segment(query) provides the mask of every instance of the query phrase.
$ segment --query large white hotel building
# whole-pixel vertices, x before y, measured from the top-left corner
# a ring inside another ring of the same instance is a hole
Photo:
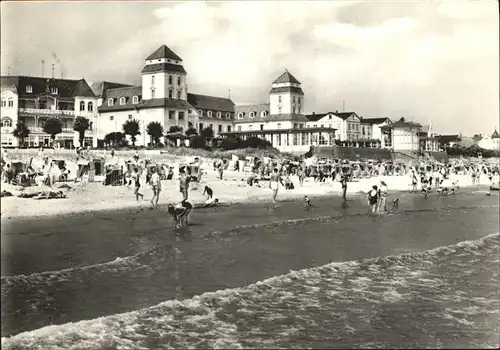
[[[63,123],[63,131],[55,137],[66,147],[78,146],[78,135],[73,129],[73,120],[80,115],[90,120],[90,128],[85,135],[85,144],[97,147],[99,141],[112,132],[123,131],[122,126],[126,121],[134,119],[139,121],[141,134],[137,137],[136,145],[146,145],[151,141],[146,131],[147,125],[153,121],[160,122],[166,133],[171,126],[180,126],[184,131],[193,126],[199,132],[206,127],[211,127],[216,137],[235,135],[243,138],[254,136],[266,139],[281,151],[302,153],[308,151],[310,146],[327,147],[337,144],[352,146],[382,147],[391,148],[390,128],[386,127],[392,122],[387,118],[362,118],[353,112],[334,112],[305,114],[306,96],[298,79],[286,71],[272,82],[268,102],[260,104],[237,106],[228,98],[209,96],[188,92],[188,75],[183,65],[183,59],[164,44],[146,58],[141,74],[142,84],[138,86],[102,81],[90,86],[84,79],[76,80],[26,76],[1,76],[1,143],[3,147],[17,147],[18,141],[12,134],[17,122],[23,122],[31,130],[27,140],[29,147],[49,146],[51,137],[44,133],[42,126],[46,119],[52,117],[60,118]]]

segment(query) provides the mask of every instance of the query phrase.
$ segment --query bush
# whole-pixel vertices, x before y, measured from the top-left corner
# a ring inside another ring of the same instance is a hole
[[[268,141],[264,139],[256,137],[251,137],[249,138],[243,142],[243,147],[248,147],[252,148],[263,149],[272,148],[272,144]]]
[[[190,137],[190,147],[196,149],[206,149],[207,147],[207,145],[205,137],[197,135],[195,136]]]

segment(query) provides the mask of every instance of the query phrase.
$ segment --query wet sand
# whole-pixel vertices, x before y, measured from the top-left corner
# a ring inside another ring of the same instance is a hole
[[[456,196],[440,197],[434,196],[427,200],[418,195],[400,194],[401,206],[399,211],[390,215],[375,217],[368,215],[364,197],[351,198],[350,208],[342,210],[339,197],[315,198],[312,202],[319,207],[305,213],[301,202],[281,202],[274,211],[266,204],[242,204],[216,209],[200,209],[193,211],[190,227],[176,235],[163,208],[108,211],[50,218],[9,220],[2,234],[2,336],[41,327],[50,324],[58,324],[143,308],[170,299],[183,299],[206,292],[241,286],[294,270],[322,265],[332,261],[343,261],[421,251],[482,237],[498,231],[498,195],[487,196],[469,191],[465,191]]]

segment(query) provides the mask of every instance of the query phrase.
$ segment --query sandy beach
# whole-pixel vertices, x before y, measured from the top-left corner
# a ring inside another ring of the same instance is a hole
[[[1,214],[2,220],[11,218],[22,217],[54,216],[104,210],[151,206],[152,188],[143,180],[140,192],[145,195],[142,201],[136,201],[133,192],[133,186],[105,186],[98,182],[79,182],[55,183],[53,190],[65,184],[71,188],[63,188],[68,198],[60,199],[38,200],[16,197],[22,191],[29,193],[50,189],[43,186],[36,186],[24,188],[6,184],[2,184],[2,189],[12,193],[13,197],[5,197],[1,199]],[[203,195],[204,186],[207,185],[213,189],[214,195],[223,204],[244,203],[264,201],[270,201],[272,193],[267,181],[260,181],[260,187],[246,185],[246,180],[251,173],[226,170],[222,180],[218,179],[218,175],[211,165],[211,160],[204,160],[203,168],[206,173],[199,184],[191,183],[189,193],[189,199],[192,204],[197,205],[204,203],[206,199]],[[307,178],[301,187],[296,176],[290,176],[296,188],[288,191],[281,187],[278,196],[278,200],[299,200],[306,195],[313,197],[340,195],[342,191],[340,182],[328,180],[322,183],[316,182],[311,178]],[[378,185],[382,179],[386,182],[390,193],[396,191],[411,191],[411,180],[409,175],[403,176],[382,176],[352,180],[348,185],[347,194],[352,194],[369,191],[372,185]],[[180,201],[182,197],[179,191],[178,174],[175,170],[173,180],[162,180],[162,190],[160,197],[159,205],[162,206]],[[472,186],[472,178],[467,175],[451,175],[451,181],[458,180],[460,188]],[[480,185],[490,185],[486,176],[481,176]],[[172,164],[185,163],[187,159],[178,159],[168,162]]]

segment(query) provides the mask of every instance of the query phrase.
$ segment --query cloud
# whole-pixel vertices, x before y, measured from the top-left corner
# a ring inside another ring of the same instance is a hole
[[[303,83],[307,111],[316,112],[340,109],[343,99],[347,108],[365,116],[413,117],[422,123],[432,119],[436,130],[446,132],[490,132],[498,123],[498,11],[493,1],[457,2],[404,2],[304,1],[159,2],[143,3],[52,3],[23,5],[15,3],[2,4],[2,28],[15,33],[5,41],[2,35],[2,73],[8,64],[15,66],[15,71],[37,75],[41,56],[49,58],[54,51],[71,76],[139,83],[145,57],[164,43],[182,57],[188,74],[188,85],[191,92],[227,96],[229,88],[233,101],[267,102],[271,82],[287,68]],[[64,22],[53,21],[54,17],[72,19]]]

